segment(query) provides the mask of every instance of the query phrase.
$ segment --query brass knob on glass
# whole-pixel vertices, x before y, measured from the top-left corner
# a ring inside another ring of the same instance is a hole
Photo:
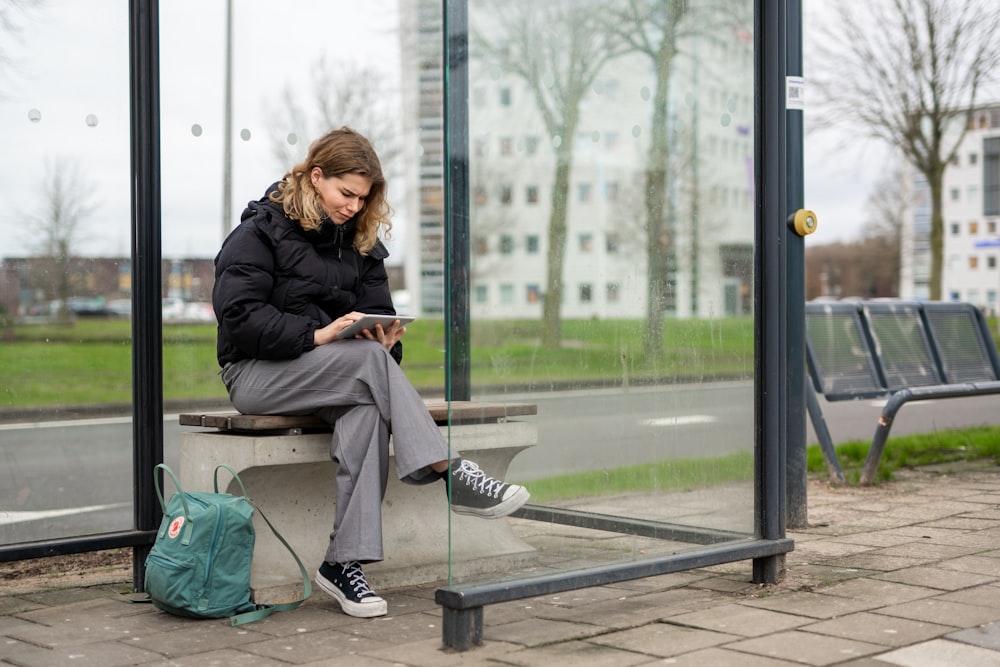
[[[798,235],[803,236],[810,234],[816,231],[818,224],[818,220],[816,215],[813,211],[805,209],[799,209],[793,215],[789,216],[788,223]]]

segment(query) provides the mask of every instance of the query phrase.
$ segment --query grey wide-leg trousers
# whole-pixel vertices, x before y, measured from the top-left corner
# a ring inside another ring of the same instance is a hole
[[[418,484],[440,479],[428,466],[448,458],[448,446],[421,398],[386,349],[375,341],[350,339],[319,346],[295,359],[274,361],[248,359],[227,365],[221,374],[235,408],[244,414],[315,414],[334,425],[330,457],[339,464],[336,480],[336,507],[333,529],[325,559],[331,562],[371,562],[383,560],[381,505],[387,485],[389,461],[389,436],[391,430],[397,473],[402,481]]]

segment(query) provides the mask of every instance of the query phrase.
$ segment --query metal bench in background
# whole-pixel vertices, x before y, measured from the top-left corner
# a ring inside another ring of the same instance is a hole
[[[832,478],[843,483],[844,479],[817,396],[822,394],[830,401],[888,398],[876,427],[860,480],[862,486],[873,483],[895,416],[902,406],[911,401],[1000,393],[1000,357],[983,315],[976,307],[967,303],[888,301],[806,303],[807,363],[811,382],[807,382],[807,407]]]

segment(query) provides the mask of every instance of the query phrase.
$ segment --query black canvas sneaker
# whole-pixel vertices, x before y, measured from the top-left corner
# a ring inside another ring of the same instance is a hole
[[[491,477],[481,470],[476,463],[459,458],[452,462],[450,472],[451,494],[451,506],[454,513],[469,514],[485,518],[498,518],[506,516],[517,510],[528,501],[530,494],[524,487],[509,484]]]
[[[344,563],[332,563],[324,562],[315,575],[314,580],[319,587],[338,601],[343,612],[353,617],[366,618],[387,615],[387,606],[385,600],[374,593],[368,585],[360,564],[355,561]]]

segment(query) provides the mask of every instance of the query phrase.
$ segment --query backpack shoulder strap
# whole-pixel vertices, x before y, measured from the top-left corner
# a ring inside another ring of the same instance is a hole
[[[231,626],[236,626],[262,619],[277,611],[289,611],[297,608],[307,599],[311,596],[311,582],[308,574],[301,560],[292,548],[261,510],[259,506],[248,498],[247,499],[264,520],[274,535],[290,553],[298,565],[303,582],[304,593],[302,598],[295,601],[270,605],[258,605],[258,609],[231,616],[230,621]]]

